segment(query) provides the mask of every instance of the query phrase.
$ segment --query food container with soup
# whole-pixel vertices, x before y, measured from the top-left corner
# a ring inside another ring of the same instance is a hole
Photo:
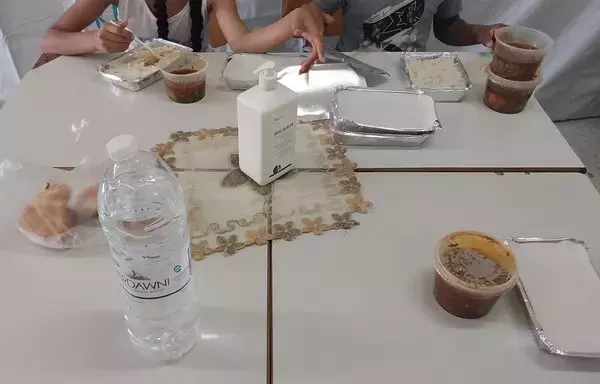
[[[175,57],[164,59],[164,63],[158,63],[161,67],[161,72],[165,82],[166,90],[168,97],[173,101],[180,103],[194,103],[203,99],[206,94],[206,70],[208,66],[207,60],[202,56],[198,54],[189,52],[190,53],[180,53]]]
[[[439,305],[448,312],[458,317],[470,319],[480,318],[488,314],[501,296],[512,289],[516,285],[518,278],[516,260],[511,250],[502,243],[492,237],[478,232],[464,231],[451,233],[443,238],[438,245],[434,258],[435,271],[434,296]]]
[[[534,79],[541,65],[543,59],[553,43],[553,39],[544,33],[531,28],[507,26],[496,30],[493,57],[491,64],[491,70],[497,75],[505,79],[519,81],[530,81]]]
[[[483,102],[489,108],[497,112],[507,114],[514,114],[522,112],[525,108],[535,89],[541,83],[542,78],[539,72],[533,80],[527,81],[514,81],[505,79],[493,73],[489,66],[485,70],[488,77],[484,94]]]

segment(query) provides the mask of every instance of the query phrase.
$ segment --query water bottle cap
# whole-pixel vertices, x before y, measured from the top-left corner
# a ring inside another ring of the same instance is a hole
[[[138,147],[137,143],[135,139],[132,135],[119,135],[110,140],[106,145],[106,149],[111,160],[116,162],[125,160],[134,156],[138,151]]]

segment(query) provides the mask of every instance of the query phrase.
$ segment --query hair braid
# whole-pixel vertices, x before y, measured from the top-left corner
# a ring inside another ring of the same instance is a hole
[[[202,9],[204,0],[190,0],[190,15],[192,23],[191,30],[191,35],[192,47],[194,52],[198,52],[202,50],[203,42],[203,36],[204,21]]]
[[[156,21],[158,33],[158,37],[166,40],[168,39],[169,31],[167,8],[166,0],[155,0],[155,3],[154,3],[157,21]]]

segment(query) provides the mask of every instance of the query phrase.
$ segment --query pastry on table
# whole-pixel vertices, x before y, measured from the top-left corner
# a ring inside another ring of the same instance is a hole
[[[71,196],[71,191],[69,187],[63,184],[52,185],[48,183],[44,191],[40,192],[34,201],[28,204],[23,210],[19,219],[19,225],[21,229],[45,238],[62,235],[68,232],[77,225],[77,216],[75,212],[69,208],[68,203]]]
[[[98,207],[97,203],[98,199],[98,191],[99,185],[97,183],[86,188],[77,196],[75,204],[74,209],[81,221],[85,221],[91,219],[97,218],[98,214]]]

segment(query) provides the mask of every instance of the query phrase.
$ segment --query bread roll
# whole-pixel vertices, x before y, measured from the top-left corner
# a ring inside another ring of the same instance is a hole
[[[75,212],[68,207],[68,202],[71,195],[71,191],[69,187],[65,185],[53,185],[47,184],[46,189],[38,194],[37,198],[23,209],[19,222],[21,228],[42,237],[48,237],[61,235],[69,231],[77,225],[77,218]]]

